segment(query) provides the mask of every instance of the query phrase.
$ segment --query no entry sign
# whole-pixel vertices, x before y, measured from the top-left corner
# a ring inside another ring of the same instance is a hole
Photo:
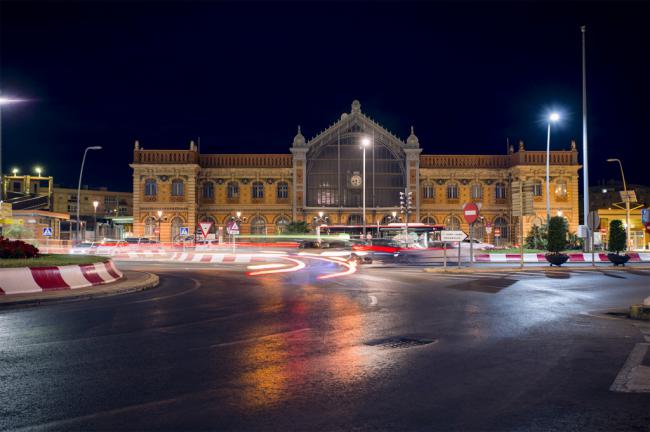
[[[473,224],[477,219],[479,215],[479,210],[477,205],[473,203],[468,203],[464,205],[463,210],[463,214],[465,219],[468,224]]]

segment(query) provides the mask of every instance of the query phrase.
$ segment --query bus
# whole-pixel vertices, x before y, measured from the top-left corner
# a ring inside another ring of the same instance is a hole
[[[440,231],[444,230],[444,225],[436,224],[432,225],[416,222],[408,223],[408,238],[406,234],[406,223],[391,223],[384,225],[366,225],[366,233],[371,235],[372,238],[387,239],[391,239],[402,245],[427,248],[431,242],[440,241]],[[336,235],[345,234],[349,235],[351,239],[358,239],[362,241],[363,225],[320,225],[320,231],[322,235]]]

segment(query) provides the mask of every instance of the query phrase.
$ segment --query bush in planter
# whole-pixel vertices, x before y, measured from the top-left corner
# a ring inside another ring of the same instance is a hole
[[[21,258],[34,258],[38,256],[39,250],[32,245],[20,240],[10,240],[1,236],[0,237],[0,259]]]
[[[525,247],[529,249],[542,249],[542,250],[546,248],[546,241],[547,235],[545,227],[536,225],[533,225],[525,239]]]
[[[626,249],[626,232],[621,221],[619,220],[612,220],[610,223],[608,248],[611,253],[607,255],[609,260],[616,266],[620,264],[625,264],[629,259],[629,255],[620,255],[620,253]]]
[[[551,218],[548,225],[547,248],[548,253],[545,256],[547,260],[550,264],[559,266],[568,260],[568,255],[559,253],[567,247],[567,229],[566,220],[562,217],[557,216]]]

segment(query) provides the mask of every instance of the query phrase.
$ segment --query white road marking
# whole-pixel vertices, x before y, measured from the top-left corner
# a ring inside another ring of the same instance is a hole
[[[632,393],[650,393],[650,367],[641,365],[650,345],[647,343],[637,343],[634,347],[612,385],[610,387],[610,391]]]
[[[370,306],[374,306],[377,305],[378,301],[376,296],[372,295],[369,295],[370,301]]]

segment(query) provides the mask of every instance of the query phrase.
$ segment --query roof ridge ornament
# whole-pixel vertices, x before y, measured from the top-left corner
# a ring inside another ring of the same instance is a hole
[[[418,137],[414,134],[414,128],[415,127],[411,126],[411,133],[406,142],[406,147],[413,148],[418,148],[419,146],[419,141]]]
[[[301,132],[301,127],[299,124],[297,128],[297,133],[294,138],[293,142],[293,146],[296,147],[306,146],[306,142],[305,138]]]
[[[352,114],[361,112],[361,105],[359,101],[355,99],[352,103],[351,106],[351,112]]]

